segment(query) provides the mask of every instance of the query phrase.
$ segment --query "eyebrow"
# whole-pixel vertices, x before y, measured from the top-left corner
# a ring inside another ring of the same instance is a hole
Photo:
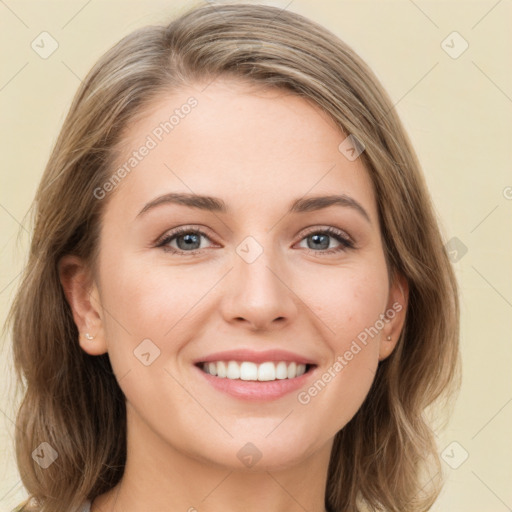
[[[137,215],[139,217],[152,209],[164,204],[176,204],[198,209],[219,213],[229,213],[229,208],[222,199],[210,196],[200,195],[189,193],[169,193],[158,197],[147,203]],[[334,205],[351,208],[359,213],[371,224],[370,216],[360,203],[353,198],[344,194],[339,195],[313,196],[300,198],[293,201],[289,208],[288,213],[303,213],[317,211]]]

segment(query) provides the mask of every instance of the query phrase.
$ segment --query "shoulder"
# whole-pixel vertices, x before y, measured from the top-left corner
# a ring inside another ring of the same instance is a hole
[[[37,512],[39,509],[37,505],[37,501],[31,498],[29,498],[20,504],[14,509],[10,512]],[[82,503],[82,504],[78,511],[79,512],[90,512],[91,507],[91,503],[88,499]]]
[[[29,512],[36,511],[37,509],[37,502],[32,498],[28,498],[11,511],[12,512]]]

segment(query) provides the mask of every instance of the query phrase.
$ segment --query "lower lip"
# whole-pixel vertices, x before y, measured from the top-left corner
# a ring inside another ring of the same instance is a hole
[[[309,371],[298,377],[290,379],[281,379],[273,381],[247,381],[236,379],[220,378],[207,373],[195,366],[196,370],[205,378],[208,383],[218,390],[237,398],[256,401],[264,401],[275,400],[304,386],[309,378],[314,374],[317,367],[312,367]]]

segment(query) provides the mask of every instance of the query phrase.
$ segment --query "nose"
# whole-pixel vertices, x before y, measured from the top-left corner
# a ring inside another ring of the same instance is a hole
[[[265,249],[259,257],[253,262],[248,262],[237,254],[234,255],[234,267],[228,275],[224,284],[223,297],[221,303],[221,314],[227,323],[245,325],[247,329],[254,331],[276,330],[290,324],[296,318],[298,309],[298,297],[293,291],[289,274],[286,270],[283,262],[275,256],[273,251]]]

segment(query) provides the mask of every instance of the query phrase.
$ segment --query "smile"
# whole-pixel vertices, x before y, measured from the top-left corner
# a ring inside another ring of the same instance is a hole
[[[250,361],[242,361],[240,362],[231,360],[229,361],[220,361],[199,363],[199,367],[206,373],[213,376],[234,380],[253,381],[272,381],[297,378],[304,374],[314,365],[292,362],[286,362],[282,361],[278,362],[269,361],[258,364]]]

